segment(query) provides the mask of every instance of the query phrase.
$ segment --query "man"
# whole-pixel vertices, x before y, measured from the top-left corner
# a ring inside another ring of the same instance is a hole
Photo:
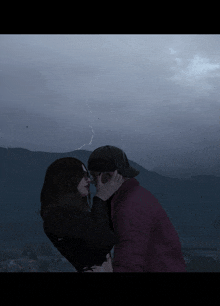
[[[181,246],[177,232],[168,217],[165,211],[154,196],[147,190],[139,185],[139,183],[134,177],[138,175],[139,171],[130,166],[126,154],[120,149],[115,146],[106,146],[100,147],[93,151],[88,160],[88,169],[93,177],[95,182],[98,175],[103,172],[102,178],[104,183],[108,180],[116,169],[123,176],[124,181],[118,189],[107,202],[109,206],[109,212],[111,217],[110,222],[119,242],[114,246],[113,272],[186,272],[186,265],[181,250]]]

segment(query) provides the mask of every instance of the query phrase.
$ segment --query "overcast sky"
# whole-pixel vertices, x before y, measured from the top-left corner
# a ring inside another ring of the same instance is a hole
[[[128,158],[151,170],[157,167],[165,169],[176,167],[186,168],[196,164],[207,169],[207,174],[219,163],[220,143],[220,101],[219,97],[220,87],[220,35],[0,35],[0,147],[24,148],[34,151],[57,152],[69,152],[77,149],[92,150],[107,144],[117,146],[124,150]]]

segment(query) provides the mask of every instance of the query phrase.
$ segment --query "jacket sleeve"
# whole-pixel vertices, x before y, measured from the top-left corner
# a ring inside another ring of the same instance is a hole
[[[144,266],[147,264],[143,261],[146,259],[147,246],[149,239],[152,225],[151,208],[149,204],[145,202],[145,206],[140,199],[131,200],[127,199],[120,207],[120,208],[115,215],[114,220],[113,220],[115,233],[119,240],[119,243],[115,245],[114,249],[113,272],[144,272]]]
[[[91,212],[74,213],[69,211],[65,211],[63,210],[53,214],[53,217],[50,216],[44,220],[44,231],[50,232],[59,237],[69,237],[81,239],[85,241],[89,245],[93,248],[100,248],[115,244],[116,240],[114,232],[110,229],[106,202],[95,196],[93,199],[93,204]]]

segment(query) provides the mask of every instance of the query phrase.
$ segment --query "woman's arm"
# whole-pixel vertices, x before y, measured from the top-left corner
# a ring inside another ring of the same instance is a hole
[[[77,212],[72,209],[66,210],[61,207],[48,216],[45,221],[44,227],[45,231],[51,232],[56,235],[62,237],[66,236],[70,237],[77,238],[84,240],[90,247],[95,248],[109,248],[109,245],[113,246],[116,242],[115,236],[113,232],[110,227],[107,204],[106,200],[115,193],[122,184],[123,180],[122,176],[118,174],[116,170],[110,180],[105,184],[101,183],[102,175],[98,176],[97,183],[97,193],[93,200],[93,204],[91,212]]]
[[[53,209],[49,215],[45,218],[44,223],[44,231],[50,232],[59,237],[69,237],[78,238],[84,240],[90,247],[99,248],[103,248],[107,247],[112,246],[116,243],[116,239],[113,231],[111,231],[109,223],[109,219],[107,207],[107,203],[99,198],[94,196],[91,212],[77,212],[72,209],[66,210],[61,207],[57,207]]]

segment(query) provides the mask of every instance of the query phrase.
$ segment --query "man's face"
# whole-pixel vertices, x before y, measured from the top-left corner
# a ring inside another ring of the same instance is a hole
[[[103,184],[107,183],[113,174],[113,172],[103,172],[102,177],[102,182]],[[96,187],[97,181],[97,179],[100,174],[101,176],[101,172],[90,171],[90,175],[92,176],[93,181]]]

